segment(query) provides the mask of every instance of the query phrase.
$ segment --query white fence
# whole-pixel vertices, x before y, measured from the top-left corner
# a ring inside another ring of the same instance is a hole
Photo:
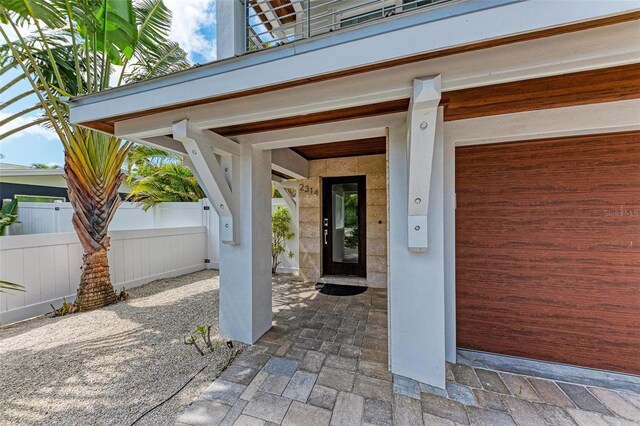
[[[180,275],[207,268],[218,268],[219,260],[218,217],[207,200],[203,199],[198,202],[186,203],[163,203],[145,212],[139,205],[126,202],[119,207],[110,226],[111,245],[109,256],[112,281],[116,288],[131,288],[160,278]],[[51,311],[50,305],[59,306],[64,297],[73,302],[79,284],[82,249],[71,224],[72,210],[70,203],[18,203],[18,222],[8,227],[8,236],[0,237],[0,279],[24,285],[27,292],[0,293],[0,325],[20,320]]]
[[[210,205],[205,198],[197,202],[173,202],[160,204],[146,211],[137,203],[123,202],[118,208],[109,228],[111,230],[146,229],[158,228],[206,225],[210,215],[218,218],[213,210],[204,210]],[[7,228],[7,235],[19,235],[66,232],[74,232],[71,221],[73,210],[70,202],[50,203],[42,203],[20,202],[18,206],[18,221]]]
[[[58,308],[64,298],[74,301],[80,277],[82,257],[82,248],[75,233],[60,233],[56,234],[41,234],[0,237],[0,279],[25,286],[25,292],[0,293],[0,323],[4,324],[28,318],[51,311],[50,303]],[[110,232],[111,242],[109,257],[112,281],[117,289],[135,287],[159,278],[176,276],[204,269],[207,255],[207,229],[203,226],[117,231]]]
[[[132,203],[123,203],[119,208],[110,226],[111,246],[109,253],[110,269],[113,284],[118,289],[135,287],[159,278],[176,276],[207,268],[218,268],[219,262],[218,216],[210,206],[207,199],[194,203],[163,203],[145,212],[139,206]],[[10,225],[11,235],[0,237],[0,280],[17,283],[25,286],[26,292],[0,293],[0,325],[36,316],[51,311],[50,303],[59,308],[63,298],[73,302],[79,284],[82,249],[71,223],[72,209],[69,203],[19,203],[19,223]],[[284,258],[278,272],[298,272],[298,231],[296,222],[296,237],[286,245],[295,253],[294,258]],[[282,199],[273,199],[273,209],[280,205],[287,206]]]

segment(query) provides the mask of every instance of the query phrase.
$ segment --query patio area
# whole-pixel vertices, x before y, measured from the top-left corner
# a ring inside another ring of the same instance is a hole
[[[262,425],[271,424],[294,425],[491,425],[631,425],[640,422],[640,395],[627,391],[618,391],[458,365],[447,365],[447,387],[445,391],[390,373],[387,369],[387,294],[385,289],[371,289],[360,295],[343,297],[327,296],[316,292],[311,284],[280,276],[273,287],[281,289],[274,296],[274,326],[254,345],[246,349],[221,376],[210,385],[178,419],[178,425]]]

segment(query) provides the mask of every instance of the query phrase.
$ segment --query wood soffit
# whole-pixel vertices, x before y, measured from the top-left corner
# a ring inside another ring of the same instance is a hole
[[[441,105],[445,107],[444,116],[445,121],[451,121],[472,118],[570,106],[616,101],[640,98],[640,64],[628,65],[513,82],[447,92],[443,94]],[[276,130],[343,120],[388,114],[407,111],[409,106],[409,98],[323,112],[210,129],[224,136],[230,136]]]
[[[369,138],[320,144],[303,146],[292,148],[292,150],[308,160],[312,160],[336,158],[370,155],[386,154],[386,137],[381,137]]]

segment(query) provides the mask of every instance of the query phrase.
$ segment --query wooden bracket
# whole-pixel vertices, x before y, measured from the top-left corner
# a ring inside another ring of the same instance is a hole
[[[413,92],[408,117],[408,249],[412,251],[426,251],[428,247],[428,212],[431,177],[437,120],[437,110],[441,96],[441,77],[437,75],[413,80]]]
[[[189,165],[212,205],[220,217],[220,240],[224,243],[239,244],[239,234],[238,223],[234,219],[237,203],[237,194],[232,191],[233,164],[238,162],[239,148],[238,144],[212,132],[194,129],[189,124],[188,119],[173,123],[173,138],[182,143],[188,156]],[[220,157],[219,161],[216,155]]]

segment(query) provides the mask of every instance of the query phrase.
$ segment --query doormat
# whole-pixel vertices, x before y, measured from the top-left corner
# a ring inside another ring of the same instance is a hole
[[[335,296],[351,296],[363,293],[369,288],[364,286],[341,285],[326,283],[317,283],[315,287],[317,291],[323,294]]]

